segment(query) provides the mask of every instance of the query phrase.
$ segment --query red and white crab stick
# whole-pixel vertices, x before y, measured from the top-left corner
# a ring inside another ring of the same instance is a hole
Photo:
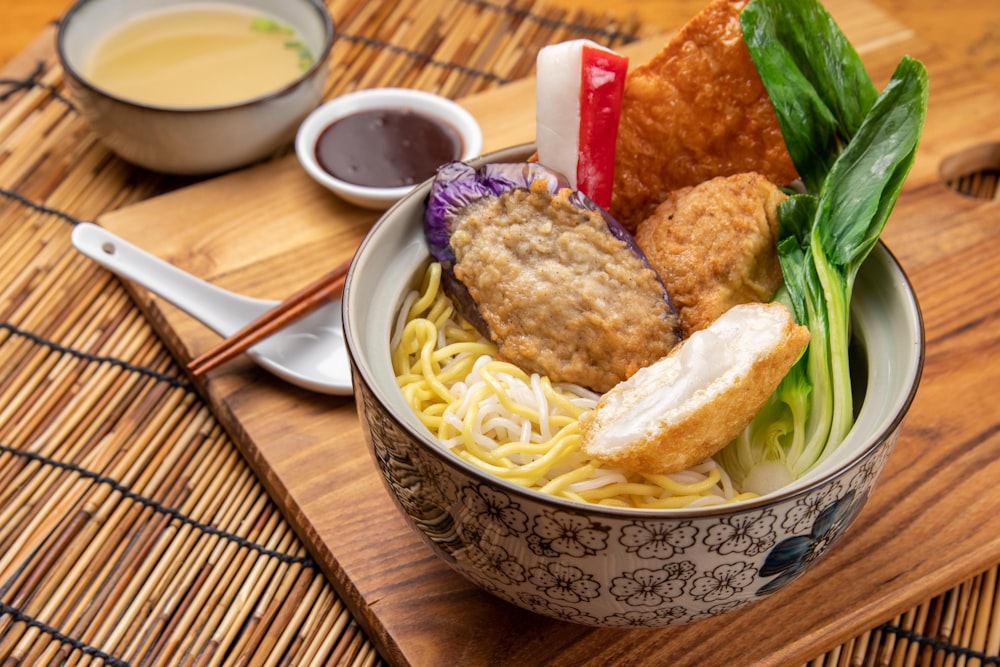
[[[539,51],[536,62],[536,145],[539,162],[564,174],[576,188],[606,209],[610,204],[613,183],[615,147],[629,58],[589,40],[579,39],[546,46]]]

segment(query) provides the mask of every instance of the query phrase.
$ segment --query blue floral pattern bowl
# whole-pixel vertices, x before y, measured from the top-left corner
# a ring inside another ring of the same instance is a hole
[[[833,457],[788,487],[763,497],[726,506],[672,510],[633,510],[580,504],[535,493],[489,475],[465,463],[437,443],[406,406],[394,380],[388,346],[395,314],[413,278],[428,256],[422,233],[423,200],[427,192],[426,184],[391,209],[375,226],[360,248],[345,287],[344,319],[359,414],[376,464],[391,495],[408,522],[454,570],[487,591],[515,605],[552,618],[600,627],[656,627],[688,623],[732,611],[781,590],[838,543],[869,498],[887,461],[918,384],[924,356],[923,326],[916,298],[902,270],[884,246],[877,247],[859,275],[851,310],[854,333],[867,360],[864,396],[855,427]],[[489,156],[483,160],[510,161],[530,156],[530,147],[520,147]]]

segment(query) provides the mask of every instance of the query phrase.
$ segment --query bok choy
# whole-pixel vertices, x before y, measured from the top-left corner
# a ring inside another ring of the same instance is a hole
[[[920,61],[904,56],[884,90],[879,95],[859,57],[830,16],[816,0],[754,0],[741,12],[742,33],[776,112],[786,144],[807,192],[793,195],[780,204],[778,252],[785,283],[778,296],[810,330],[812,342],[747,430],[720,453],[723,463],[742,488],[764,494],[794,480],[824,458],[847,436],[855,419],[849,364],[850,305],[856,272],[876,244],[913,163],[926,112],[928,95],[927,73]]]

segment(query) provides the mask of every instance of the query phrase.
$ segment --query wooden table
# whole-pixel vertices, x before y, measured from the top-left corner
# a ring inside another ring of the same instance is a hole
[[[1000,100],[967,58],[960,59],[862,0],[838,0],[827,4],[861,50],[877,81],[883,82],[900,54],[911,51],[931,68],[932,107],[922,151],[884,238],[910,274],[926,312],[929,351],[925,382],[878,493],[841,546],[791,589],[743,613],[685,628],[651,632],[593,631],[518,613],[461,581],[427,551],[385,501],[366,452],[359,450],[359,429],[348,401],[310,396],[272,382],[247,365],[235,365],[214,374],[200,387],[292,524],[388,659],[401,664],[539,664],[562,661],[574,664],[604,664],[613,659],[679,664],[793,664],[812,658],[1000,561],[1000,523],[990,480],[998,471],[998,414],[991,395],[998,379],[995,364],[983,363],[998,347],[993,306],[1000,296],[993,255],[1000,251],[995,202],[964,198],[940,182],[941,163],[969,164],[956,154],[1000,139],[994,123]],[[325,197],[287,160],[189,187],[101,216],[100,222],[189,270],[232,288],[265,296],[286,294],[322,262],[335,261],[372,219]],[[463,99],[487,129],[487,150],[531,139],[530,84],[515,83]],[[175,355],[187,359],[214,342],[213,336],[165,304],[140,293],[138,300]],[[634,9],[669,27],[681,24],[701,3],[636,2]],[[186,223],[197,218],[215,231],[209,240]],[[631,49],[639,60],[652,47],[645,43]],[[234,239],[243,239],[238,255],[227,251]],[[246,240],[243,229],[256,229],[256,241]],[[327,470],[317,470],[316,460],[333,461]],[[960,486],[964,475],[982,486]],[[989,16],[974,26],[990,27]]]

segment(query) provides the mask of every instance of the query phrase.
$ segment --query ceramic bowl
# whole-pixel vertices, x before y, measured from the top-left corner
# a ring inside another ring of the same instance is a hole
[[[314,57],[314,63],[293,82],[259,97],[227,105],[200,107],[169,107],[140,103],[114,95],[89,82],[83,66],[97,42],[113,29],[145,12],[196,3],[204,0],[152,0],[140,3],[123,0],[77,0],[60,20],[57,36],[57,49],[73,101],[99,138],[120,157],[144,168],[160,172],[185,175],[205,175],[234,169],[264,159],[291,144],[301,121],[322,99],[334,33],[331,18],[321,0],[226,0],[226,4],[234,4],[273,17],[294,28]]]
[[[924,357],[923,327],[918,302],[902,269],[885,247],[879,243],[858,275],[852,306],[853,330],[867,361],[864,395],[855,426],[831,460],[797,482],[771,494],[725,506],[668,510],[633,510],[579,504],[529,491],[473,468],[438,444],[409,409],[395,383],[388,344],[399,304],[429,259],[421,225],[428,184],[423,185],[385,214],[361,244],[348,278],[344,298],[344,319],[358,409],[375,462],[398,509],[429,546],[456,571],[489,592],[513,604],[545,616],[592,626],[663,626],[689,623],[741,608],[783,589],[838,543],[868,499],[886,463],[917,388]],[[532,149],[519,148],[486,157],[497,162],[525,159]]]
[[[460,159],[467,160],[480,156],[483,139],[480,126],[473,116],[460,104],[442,96],[419,90],[389,87],[365,89],[340,95],[316,108],[301,125],[296,137],[296,153],[302,166],[311,177],[346,201],[361,207],[378,210],[385,210],[412,191],[417,186],[381,187],[362,186],[335,177],[321,167],[316,154],[316,144],[323,131],[336,121],[358,112],[388,108],[407,109],[426,114],[438,119],[456,130],[462,142]]]

